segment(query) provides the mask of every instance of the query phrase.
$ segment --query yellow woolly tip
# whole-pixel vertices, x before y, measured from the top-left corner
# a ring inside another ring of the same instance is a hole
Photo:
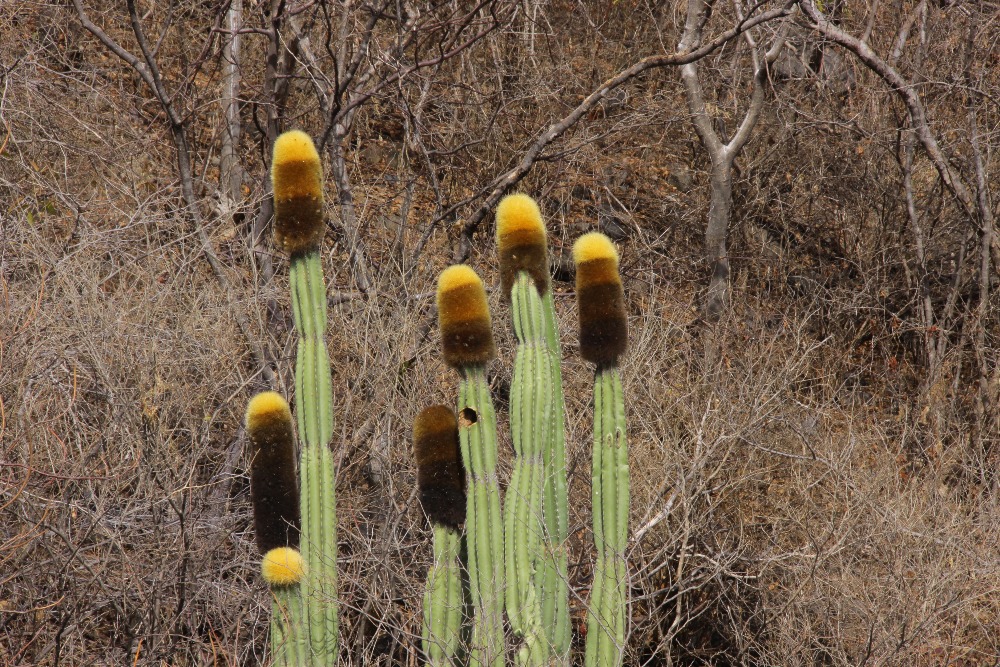
[[[314,144],[309,135],[300,130],[291,130],[280,135],[276,140],[273,147],[273,165],[277,167],[291,163],[304,162],[319,162],[319,156]]]
[[[525,272],[531,277],[540,294],[544,294],[549,289],[549,269],[545,227],[539,207],[531,197],[522,193],[506,196],[500,203],[496,211],[498,257],[500,261],[501,285],[503,296],[508,299],[520,273]]]
[[[437,301],[443,351],[445,362],[454,367],[459,367],[485,363],[494,357],[496,352],[492,335],[490,314],[484,286],[478,275],[466,265],[454,265],[442,272],[438,279]]]
[[[246,426],[248,431],[254,432],[263,427],[284,421],[291,423],[291,415],[289,406],[285,399],[278,393],[273,391],[267,391],[258,394],[252,398],[248,405],[246,416]]]
[[[617,266],[618,260],[618,253],[610,239],[600,232],[590,232],[580,237],[573,246],[574,263],[578,265],[595,260],[613,260]]]
[[[499,204],[496,211],[496,218],[498,242],[502,244],[504,239],[509,235],[519,232],[537,232],[544,235],[545,229],[540,210],[534,199],[524,193],[517,193],[505,197]]]
[[[450,266],[441,273],[438,280],[438,288],[437,293],[440,301],[442,294],[458,289],[475,285],[482,286],[482,281],[473,269],[463,264]]]
[[[262,559],[261,570],[263,578],[270,586],[286,586],[298,583],[302,580],[305,572],[305,563],[299,551],[289,547],[280,547],[269,550]]]

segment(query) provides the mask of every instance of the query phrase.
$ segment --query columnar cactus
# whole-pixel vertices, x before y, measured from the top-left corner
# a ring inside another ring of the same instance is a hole
[[[326,295],[320,258],[320,243],[324,234],[322,173],[318,154],[310,138],[300,130],[281,134],[275,143],[272,164],[272,179],[275,208],[275,236],[277,244],[290,254],[290,278],[294,324],[299,336],[295,375],[298,430],[302,445],[300,464],[302,532],[302,549],[306,570],[301,589],[311,660],[318,665],[335,665],[338,653],[337,574],[337,550],[334,465],[329,446],[333,432],[333,413],[331,371],[324,338],[327,322]]]
[[[546,639],[545,657],[554,656],[559,663],[568,660],[569,636],[567,561],[567,501],[564,426],[560,363],[561,359],[550,281],[545,227],[537,204],[526,194],[514,194],[503,199],[496,210],[497,242],[503,295],[511,299],[514,328],[518,343],[511,389],[511,430],[517,458],[505,508],[506,520],[508,588],[507,607],[513,630],[526,638],[528,650],[533,648],[532,628],[542,627]]]
[[[462,585],[460,554],[461,525],[465,520],[466,504],[463,472],[460,460],[458,427],[454,412],[446,406],[436,405],[424,409],[415,419],[413,429],[413,443],[418,472],[417,479],[421,502],[433,528],[434,562],[428,574],[424,603],[424,615],[422,631],[422,648],[428,665],[432,667],[459,667],[464,600]]]
[[[273,595],[271,642],[275,665],[301,665],[306,649],[306,633],[302,623],[303,613],[299,584],[304,574],[304,561],[298,550],[300,526],[299,491],[296,479],[291,414],[285,399],[275,392],[264,392],[255,396],[248,405],[245,422],[250,446],[249,456],[251,463],[251,497],[254,514],[254,529],[258,548],[263,555],[261,567],[263,577],[270,587]]]
[[[496,419],[485,370],[496,353],[483,283],[470,267],[453,265],[439,276],[437,297],[444,360],[460,373],[458,416],[444,406],[433,406],[417,416],[413,433],[421,500],[434,527],[434,564],[428,575],[422,648],[431,666],[456,667],[462,660],[464,598],[460,565],[462,521],[467,527],[466,557],[474,616],[467,664],[477,667],[504,666],[504,601],[513,631],[521,641],[516,662],[523,665],[568,664],[569,634],[567,563],[568,522],[561,356],[549,278],[545,231],[537,205],[524,194],[504,199],[496,215],[503,293],[510,298],[518,346],[511,395],[511,427],[516,456],[504,528],[496,469]],[[282,397],[272,391],[256,396],[248,407],[246,425],[252,448],[252,492],[258,545],[263,555],[262,575],[273,591],[272,648],[275,665],[333,665],[338,659],[335,480],[330,444],[333,431],[332,383],[325,341],[326,297],[319,252],[324,228],[320,159],[308,135],[295,131],[283,134],[274,144],[273,173],[276,243],[289,253],[294,326],[300,337],[295,371],[298,429],[302,442],[297,486],[290,410]],[[629,477],[619,358],[627,345],[627,326],[617,255],[609,239],[589,233],[575,245],[582,357],[596,364],[593,489],[595,543],[598,551],[588,624],[587,667],[619,667],[622,659],[627,599],[625,551],[628,515]],[[459,458],[468,473],[468,494]]]
[[[617,667],[622,664],[626,624],[627,592],[627,571],[625,557],[629,504],[629,472],[624,407],[619,360],[627,345],[627,319],[616,251],[610,240],[601,233],[589,233],[578,239],[573,249],[577,273],[576,286],[579,312],[581,357],[596,365],[594,389],[594,439],[592,481],[593,529],[597,558],[587,623],[585,663],[588,667]]]
[[[496,416],[486,377],[486,365],[496,354],[485,290],[481,280],[472,269],[464,265],[455,265],[443,271],[438,280],[437,301],[444,360],[460,373],[458,408],[460,444],[464,464],[469,475],[466,514],[468,566],[474,615],[469,665],[476,666],[502,667],[504,659],[503,614],[503,596],[505,581],[500,498],[496,472]]]

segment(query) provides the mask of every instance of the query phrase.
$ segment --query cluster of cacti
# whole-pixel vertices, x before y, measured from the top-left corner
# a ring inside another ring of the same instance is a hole
[[[468,665],[503,665],[504,645],[497,592],[503,591],[507,616],[517,641],[515,657],[517,665],[569,664],[570,633],[567,561],[568,519],[561,358],[549,273],[545,230],[539,209],[531,198],[520,193],[503,199],[496,212],[502,295],[509,298],[517,344],[510,396],[510,425],[515,454],[511,479],[505,497],[502,551],[498,549],[500,496],[496,479],[496,423],[484,365],[496,355],[485,292],[479,277],[465,265],[450,266],[439,278],[438,302],[444,359],[460,372],[458,407],[462,459],[469,474],[466,521],[469,582],[473,604],[473,628]],[[594,532],[597,555],[588,624],[586,665],[596,667],[616,667],[621,664],[627,602],[624,552],[628,517],[628,465],[620,374],[617,363],[627,344],[627,326],[617,255],[611,242],[601,234],[587,234],[577,242],[573,254],[577,265],[581,355],[598,366],[595,382]],[[434,614],[440,614],[442,591],[429,589],[425,613],[425,644]],[[441,654],[427,654],[432,664],[443,664]]]
[[[497,210],[497,239],[503,296],[509,300],[517,344],[510,396],[510,427],[516,457],[503,511],[497,473],[497,424],[485,367],[496,355],[485,289],[476,272],[464,265],[451,266],[439,276],[437,298],[444,361],[459,372],[457,414],[445,406],[430,406],[415,417],[413,437],[421,502],[433,526],[434,557],[425,592],[422,649],[429,665],[501,667],[505,662],[504,610],[517,643],[514,655],[518,665],[536,666],[569,663],[568,509],[561,360],[544,223],[533,199],[519,194],[504,198]],[[299,335],[295,379],[300,455],[297,476],[290,408],[279,394],[267,391],[252,398],[246,416],[251,462],[251,486],[257,542],[263,556],[261,573],[273,592],[272,646],[274,665],[334,665],[338,656],[335,477],[329,446],[333,431],[332,382],[325,341],[326,297],[319,252],[324,229],[322,176],[318,154],[307,134],[292,130],[275,142],[272,172],[277,245],[290,254],[290,282],[295,328]],[[621,664],[627,599],[625,558],[629,486],[623,402],[618,361],[626,346],[627,327],[617,254],[607,237],[588,233],[575,246],[581,355],[597,365],[594,389],[593,516],[597,556],[587,626],[586,663],[589,667],[616,667]],[[467,610],[472,612],[471,633],[466,633]]]
[[[290,411],[283,398],[270,391],[252,399],[247,414],[247,428],[253,448],[251,489],[258,543],[262,551],[280,543],[285,551],[267,550],[261,570],[273,593],[272,642],[275,665],[335,665],[338,653],[337,550],[334,465],[329,447],[333,431],[333,413],[331,371],[325,341],[327,299],[320,258],[320,244],[324,233],[322,173],[318,154],[309,136],[297,130],[282,134],[274,144],[272,167],[275,216],[274,225],[276,244],[290,254],[290,280],[294,325],[299,336],[295,373],[298,431],[300,439],[299,486],[296,481]],[[294,576],[275,576],[282,571],[274,553],[295,561]],[[282,543],[281,523],[293,526]],[[298,502],[293,522],[289,507]],[[270,542],[261,542],[262,530]],[[302,554],[292,550],[301,543]]]

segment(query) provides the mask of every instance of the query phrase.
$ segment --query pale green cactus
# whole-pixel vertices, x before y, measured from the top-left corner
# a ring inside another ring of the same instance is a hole
[[[461,525],[465,520],[466,505],[463,473],[460,460],[458,428],[454,413],[449,407],[437,405],[426,408],[414,419],[413,435],[414,453],[417,463],[420,500],[433,528],[434,562],[428,573],[423,608],[422,647],[427,664],[433,667],[458,667],[461,663],[461,644],[464,600],[460,557],[461,549]]]
[[[497,454],[496,450],[497,432],[495,411],[486,377],[486,364],[494,358],[496,353],[483,283],[471,268],[463,265],[448,267],[439,277],[437,296],[443,355],[446,362],[458,371],[460,376],[458,402],[459,434],[463,462],[468,475],[466,522],[469,581],[474,616],[469,652],[469,665],[473,667],[502,667],[504,659],[503,605],[505,586],[503,535],[500,498],[496,470]]]
[[[516,455],[513,477],[506,502],[508,555],[508,612],[514,632],[525,637],[526,648],[533,648],[532,628],[541,627],[546,641],[545,659],[552,657],[559,665],[567,663],[570,639],[568,610],[567,545],[568,531],[563,398],[560,366],[561,356],[551,290],[545,227],[537,204],[526,194],[514,194],[503,199],[496,210],[497,240],[503,295],[511,299],[513,323],[518,342],[511,388],[511,428]]]
[[[518,663],[533,666],[546,664],[549,652],[542,624],[541,597],[535,585],[535,571],[542,566],[542,543],[544,528],[542,513],[542,491],[544,484],[543,450],[549,437],[552,406],[549,353],[545,335],[544,312],[540,295],[528,273],[520,272],[512,292],[512,307],[514,327],[518,342],[511,388],[510,405],[511,432],[515,451],[514,469],[505,500],[505,526],[507,579],[506,606],[512,629],[525,642],[518,654]]]
[[[447,526],[435,524],[433,530],[434,565],[429,569],[424,599],[424,614],[420,643],[429,667],[457,667],[461,666],[462,646],[463,611],[464,601],[460,555],[461,551],[461,536],[459,532]]]
[[[563,391],[561,368],[562,355],[552,293],[550,289],[542,296],[551,370],[549,375],[552,386],[552,416],[548,443],[543,451],[545,471],[543,494],[544,505],[543,509],[546,529],[544,560],[535,577],[542,596],[542,622],[549,639],[552,655],[560,665],[569,665],[569,652],[571,641],[569,608],[568,553],[569,546],[568,507],[565,430],[565,399]]]
[[[331,370],[325,342],[327,319],[327,301],[320,256],[320,242],[324,233],[322,176],[319,157],[310,138],[304,132],[292,131],[282,134],[275,143],[272,165],[272,177],[275,206],[275,233],[277,244],[291,254],[290,279],[294,324],[299,337],[295,373],[297,422],[300,440],[301,544],[306,573],[298,586],[299,604],[289,601],[283,611],[291,627],[301,624],[308,637],[308,654],[299,665],[331,665],[336,663],[338,654],[337,549],[335,494],[335,470],[329,446],[333,435],[333,412]]]
[[[609,239],[598,232],[580,237],[574,247],[574,258],[577,269],[577,295],[579,312],[581,357],[596,364],[594,391],[594,430],[592,488],[594,538],[597,555],[588,617],[585,661],[586,667],[619,667],[622,663],[626,629],[627,591],[627,566],[624,554],[627,538],[630,487],[624,406],[619,359],[627,346],[627,321],[617,253]]]
[[[300,538],[300,504],[294,457],[295,447],[290,409],[284,398],[276,392],[262,392],[251,399],[246,412],[246,430],[248,437],[251,468],[251,495],[254,514],[254,529],[257,545],[262,555],[261,574],[272,592],[272,653],[276,665],[301,665],[306,654],[308,637],[303,621],[301,586],[305,568],[304,561],[298,549]]]

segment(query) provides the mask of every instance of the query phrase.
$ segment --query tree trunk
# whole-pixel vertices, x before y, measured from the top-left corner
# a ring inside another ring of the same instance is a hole
[[[231,0],[226,17],[226,28],[230,35],[223,49],[223,95],[222,99],[225,121],[222,137],[220,161],[220,189],[229,199],[234,212],[242,194],[243,174],[239,157],[241,126],[239,112],[241,36],[239,32],[242,22],[243,9],[241,0]]]
[[[728,226],[732,204],[732,161],[727,155],[718,160],[713,159],[711,175],[711,197],[706,228],[705,245],[706,255],[711,271],[710,282],[706,297],[705,310],[707,317],[711,320],[716,320],[727,310],[729,303],[729,282],[730,270],[727,249]]]

